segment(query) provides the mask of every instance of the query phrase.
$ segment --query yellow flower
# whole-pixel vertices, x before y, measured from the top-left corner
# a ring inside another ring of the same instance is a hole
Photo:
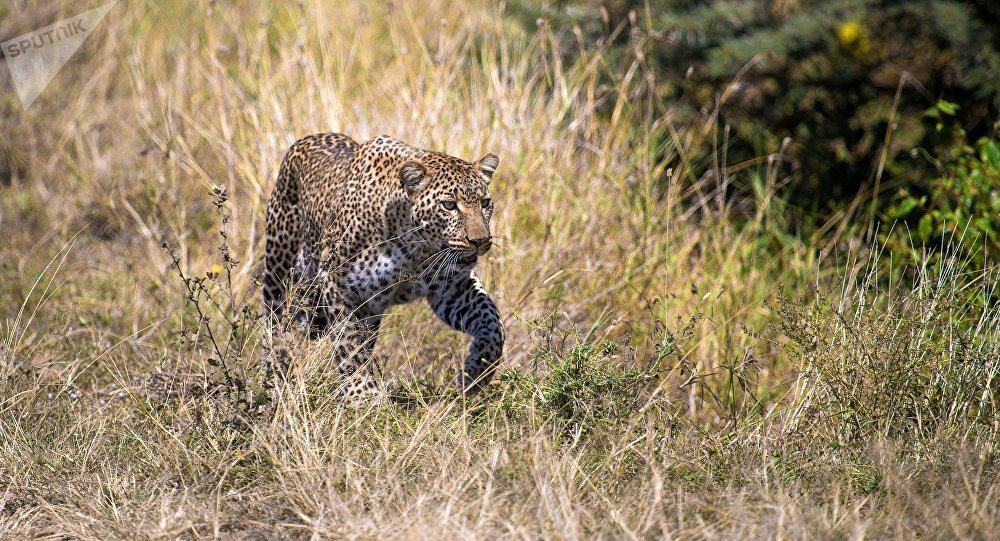
[[[863,26],[857,21],[845,21],[837,27],[835,32],[840,45],[850,50],[856,56],[860,56],[865,54],[869,49],[870,43],[866,32]]]
[[[216,275],[221,274],[222,270],[223,272],[223,267],[219,264],[214,264],[212,267],[211,272]]]
[[[839,26],[836,30],[837,37],[841,44],[847,46],[855,44],[862,36],[863,30],[862,26],[856,21],[846,21]]]

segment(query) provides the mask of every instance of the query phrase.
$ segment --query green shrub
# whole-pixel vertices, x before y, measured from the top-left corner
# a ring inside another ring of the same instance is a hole
[[[571,348],[566,354],[548,357],[551,369],[540,381],[542,399],[546,408],[556,418],[570,426],[586,429],[595,425],[618,421],[627,417],[640,406],[640,392],[646,387],[642,384],[651,380],[653,374],[633,367],[615,367],[601,364],[618,350],[618,345],[612,341],[599,344],[584,343]]]
[[[966,132],[958,126],[945,127],[946,117],[954,114],[956,106],[948,102],[942,102],[927,112],[936,119],[938,132],[949,131],[954,142],[934,151],[936,158],[922,152],[938,170],[938,175],[915,181],[899,188],[893,197],[884,215],[890,220],[902,219],[912,226],[913,232],[896,230],[892,235],[886,234],[884,240],[900,252],[916,241],[923,245],[947,244],[950,239],[961,239],[955,246],[962,249],[961,258],[970,262],[974,270],[984,269],[990,261],[996,261],[1000,255],[1000,140],[985,136],[970,144],[966,139]]]
[[[502,371],[488,393],[493,395],[490,401],[502,414],[508,424],[552,423],[560,432],[572,437],[605,432],[635,421],[646,410],[669,417],[666,399],[661,396],[650,399],[650,391],[659,380],[658,365],[641,368],[616,358],[622,351],[622,346],[612,341],[593,342],[587,338],[574,334],[577,344],[566,348],[553,346],[539,349],[535,354],[537,369],[533,373],[527,374],[515,369]]]

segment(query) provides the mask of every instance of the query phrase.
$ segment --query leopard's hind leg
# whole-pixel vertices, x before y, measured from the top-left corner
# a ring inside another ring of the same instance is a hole
[[[266,214],[264,271],[262,281],[263,297],[267,319],[266,323],[273,329],[275,325],[283,326],[289,291],[293,284],[292,272],[304,244],[305,228],[300,201],[297,178],[290,163],[290,158],[286,158],[282,163],[277,182],[268,202]]]

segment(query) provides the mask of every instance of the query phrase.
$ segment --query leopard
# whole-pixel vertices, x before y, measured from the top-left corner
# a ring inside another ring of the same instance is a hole
[[[505,335],[499,311],[475,270],[494,243],[490,225],[495,206],[489,188],[499,163],[498,155],[489,152],[473,163],[444,153],[418,148],[384,134],[361,144],[345,134],[323,133],[301,137],[285,154],[266,206],[264,270],[261,282],[265,312],[271,334],[296,324],[307,329],[310,337],[335,336],[333,353],[340,378],[340,393],[350,401],[386,397],[379,364],[372,354],[384,315],[393,306],[425,300],[436,316],[451,328],[471,336],[471,344],[456,379],[461,396],[475,395],[490,383],[503,353]]]

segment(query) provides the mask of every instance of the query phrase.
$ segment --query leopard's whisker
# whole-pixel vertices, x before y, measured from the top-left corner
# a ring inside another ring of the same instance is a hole
[[[449,254],[443,252],[440,257],[436,258],[434,262],[430,264],[426,270],[427,275],[431,276],[430,280],[431,282],[435,281],[442,267],[445,263]]]
[[[447,267],[447,271],[445,279],[448,279],[457,272],[456,265],[459,261],[460,254],[454,251],[451,255],[451,259]]]
[[[421,278],[432,269],[437,262],[445,257],[447,254],[448,248],[441,250],[424,260],[421,264],[427,264],[423,271],[418,275],[418,278]],[[426,263],[429,261],[430,259],[430,263]]]
[[[429,282],[436,282],[439,275],[442,269],[447,262],[452,252],[448,251],[440,258],[436,264],[436,269]]]
[[[438,277],[443,270],[445,271],[445,280],[449,275],[446,269],[450,269],[453,263],[453,260],[457,260],[458,256],[456,251],[449,250],[441,261],[436,272],[431,281],[433,282],[437,281]]]

